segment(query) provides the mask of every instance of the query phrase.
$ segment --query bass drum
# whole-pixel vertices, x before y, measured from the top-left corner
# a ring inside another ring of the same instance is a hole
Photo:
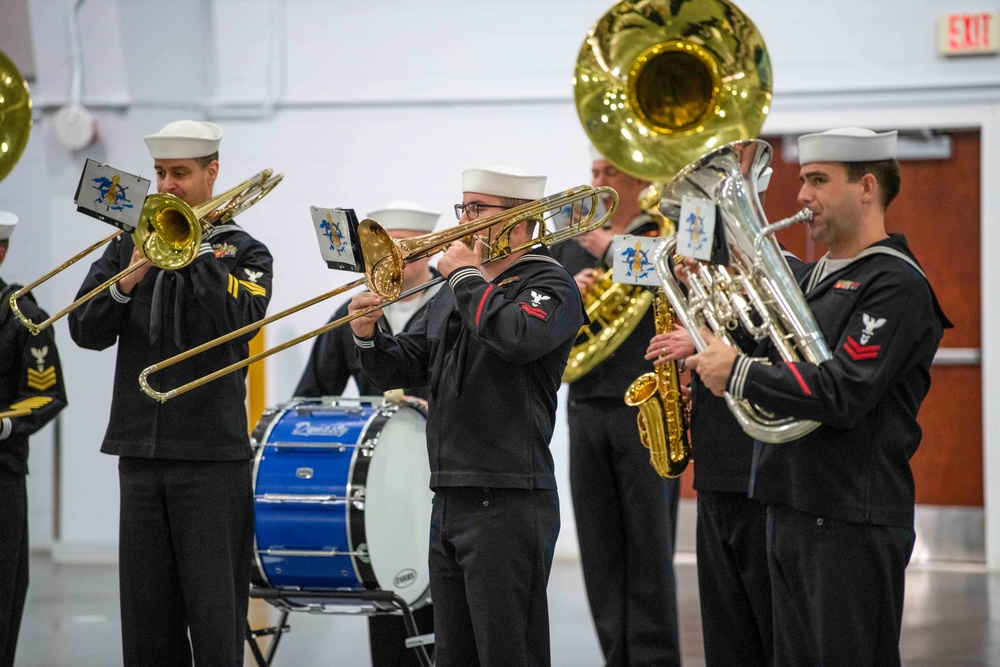
[[[294,400],[266,411],[251,437],[256,450],[254,469],[255,529],[255,585],[287,591],[294,598],[294,591],[352,591],[379,590],[393,592],[414,609],[429,603],[428,553],[432,494],[429,488],[430,473],[426,454],[425,413],[417,403],[388,404],[381,397],[353,399],[331,398]],[[323,607],[349,606],[361,611],[377,611],[381,605],[339,595],[322,601]]]

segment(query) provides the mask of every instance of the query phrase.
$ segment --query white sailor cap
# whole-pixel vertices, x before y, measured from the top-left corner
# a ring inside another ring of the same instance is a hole
[[[429,210],[412,201],[402,200],[395,200],[380,209],[368,213],[366,217],[376,220],[385,230],[410,230],[424,232],[432,232],[442,213]]]
[[[603,161],[609,160],[592,144],[590,146],[590,154],[592,162]]]
[[[9,239],[18,221],[18,216],[10,212],[0,210],[0,241]]]
[[[845,127],[818,133],[803,135],[798,140],[800,165],[815,162],[869,162],[895,159],[897,154],[897,131],[878,133],[871,130],[855,127]]]
[[[143,138],[153,159],[172,159],[199,158],[211,155],[218,151],[223,133],[222,128],[211,122],[182,120],[169,123],[158,132]]]
[[[462,191],[519,199],[536,200],[543,196],[547,177],[542,175],[529,175],[518,168],[504,165],[470,169],[463,172],[463,182]]]
[[[758,193],[762,193],[766,191],[769,185],[770,180],[774,170],[768,166],[760,175],[757,179],[756,188]]]

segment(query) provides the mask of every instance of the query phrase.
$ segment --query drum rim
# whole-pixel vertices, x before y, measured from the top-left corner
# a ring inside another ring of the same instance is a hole
[[[378,443],[386,426],[391,424],[391,419],[404,408],[411,410],[421,418],[426,427],[427,412],[419,401],[405,400],[403,401],[390,403],[383,406],[384,420],[379,426],[378,435],[372,457],[367,460],[365,476],[366,500],[367,502],[368,480],[370,472],[370,467],[378,450]],[[374,564],[376,559],[369,550],[369,562],[367,566],[372,572],[373,590],[392,591],[405,602],[412,596],[401,594],[389,581],[383,586],[376,573]],[[410,608],[415,610],[432,603],[429,578],[427,584],[413,596],[413,600],[407,603]],[[361,523],[366,545],[370,543],[365,514],[361,513]],[[429,522],[425,529],[430,530]],[[429,569],[426,573],[429,577]],[[366,501],[366,512],[368,506]]]

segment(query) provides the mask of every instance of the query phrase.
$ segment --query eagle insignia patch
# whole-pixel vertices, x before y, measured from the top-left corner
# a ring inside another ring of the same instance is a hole
[[[863,318],[864,329],[861,335],[861,344],[866,345],[875,333],[876,330],[884,325],[888,321],[884,318],[874,318],[866,313],[863,313]]]
[[[884,318],[875,318],[864,312],[862,318],[863,329],[859,337],[860,341],[849,335],[844,345],[844,349],[854,361],[876,359],[880,352],[881,344],[868,344],[879,329],[888,321]]]
[[[533,290],[529,290],[528,294],[524,295],[527,301],[521,301],[519,305],[528,315],[539,318],[544,321],[547,320],[550,314],[549,310],[552,306],[551,301],[551,297]]]

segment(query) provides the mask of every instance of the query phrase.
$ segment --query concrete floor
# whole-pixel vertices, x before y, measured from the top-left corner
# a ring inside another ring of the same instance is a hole
[[[105,667],[121,664],[116,566],[78,565],[56,565],[45,555],[32,557],[31,582],[19,643],[16,667]],[[986,574],[981,566],[947,565],[913,565],[908,573],[901,650],[904,664],[925,666],[960,665],[1000,665],[1000,574]],[[276,655],[275,667],[338,666],[361,666],[369,664],[366,620],[362,617],[297,614],[289,616],[291,631],[283,637]],[[553,666],[578,667],[603,664],[586,602],[579,563],[565,559],[554,566],[549,589]],[[685,665],[704,665],[695,566],[689,554],[678,554],[677,568],[682,645]],[[267,615],[271,610],[265,605],[256,613]]]

